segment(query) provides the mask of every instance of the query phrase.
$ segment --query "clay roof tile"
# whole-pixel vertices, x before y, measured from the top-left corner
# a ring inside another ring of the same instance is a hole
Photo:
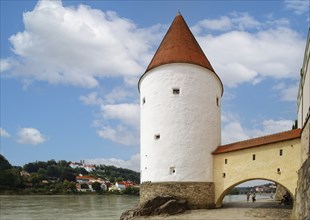
[[[247,140],[233,143],[225,145],[220,146],[212,153],[215,154],[219,154],[234,151],[250,148],[273,143],[299,138],[301,135],[301,129],[295,129],[293,130],[287,131],[274,134],[260,137]]]
[[[198,65],[207,69],[213,72],[219,79],[222,84],[220,79],[215,72],[209,61],[190,30],[183,17],[180,13],[178,13],[167,32],[155,54],[153,58],[147,68],[145,72],[140,79],[141,80],[144,74],[150,70],[157,67],[165,64],[176,63],[186,63]]]

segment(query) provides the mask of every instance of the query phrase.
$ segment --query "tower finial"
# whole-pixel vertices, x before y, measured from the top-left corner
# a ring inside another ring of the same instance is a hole
[[[181,13],[179,9],[177,15],[177,16],[180,15],[181,15]]]

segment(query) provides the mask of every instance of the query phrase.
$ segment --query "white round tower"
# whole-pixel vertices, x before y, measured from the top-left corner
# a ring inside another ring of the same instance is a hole
[[[182,184],[181,189],[199,184],[209,184],[213,182],[213,163],[212,152],[220,145],[221,137],[221,118],[220,101],[223,91],[223,87],[221,81],[214,71],[211,65],[189,29],[182,16],[178,13],[147,69],[140,79],[139,86],[141,105],[141,184],[141,196],[142,202],[152,196],[168,193],[180,197],[188,197],[176,195],[179,193],[171,191],[171,184],[176,188]],[[205,200],[203,204],[192,204],[193,207],[205,207]],[[189,194],[196,193],[188,191]],[[168,187],[167,192],[164,190]]]

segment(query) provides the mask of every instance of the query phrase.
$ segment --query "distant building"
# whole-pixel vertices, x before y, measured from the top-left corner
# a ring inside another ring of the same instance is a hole
[[[81,161],[82,162],[71,162],[69,165],[70,167],[74,169],[77,168],[84,168],[87,172],[91,172],[95,170],[95,166],[93,165],[88,165]]]
[[[94,191],[92,187],[92,184],[95,182],[99,182],[101,185],[101,189],[105,191],[109,189],[108,188],[110,184],[109,182],[105,181],[100,178],[95,178],[91,176],[76,176],[76,182],[77,182],[76,186],[78,191]],[[89,189],[82,189],[81,185],[83,184],[87,184]]]

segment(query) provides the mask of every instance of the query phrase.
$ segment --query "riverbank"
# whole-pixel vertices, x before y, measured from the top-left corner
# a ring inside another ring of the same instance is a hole
[[[291,206],[281,205],[276,201],[269,199],[271,200],[261,200],[254,203],[250,202],[232,202],[224,204],[222,208],[217,209],[189,210],[184,213],[179,215],[169,216],[165,217],[165,216],[139,217],[135,219],[139,220],[159,220],[163,219],[168,220],[201,220],[210,219],[214,220],[233,219],[243,220],[262,219],[285,220],[289,219],[292,212]]]

